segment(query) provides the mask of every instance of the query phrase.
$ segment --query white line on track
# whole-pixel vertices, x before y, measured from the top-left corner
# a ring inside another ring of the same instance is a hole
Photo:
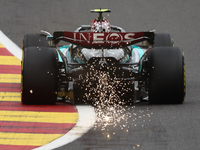
[[[70,143],[79,138],[90,129],[94,125],[95,121],[95,115],[94,108],[91,106],[76,106],[79,115],[79,119],[77,123],[68,133],[52,142],[48,144],[38,148],[34,149],[35,150],[49,150],[57,148]]]
[[[81,137],[84,134],[89,131],[90,128],[92,128],[95,122],[95,114],[94,109],[92,106],[88,106],[84,105],[86,106],[76,106],[79,115],[79,119],[77,123],[68,133],[61,137],[55,140],[50,143],[35,149],[33,150],[49,150],[57,148],[72,142],[77,139]],[[0,30],[0,43],[9,51],[15,56],[19,59],[22,60],[22,50],[14,43]]]
[[[19,59],[22,60],[22,50],[13,42],[0,30],[0,42],[8,51],[9,49],[10,54],[11,53]]]

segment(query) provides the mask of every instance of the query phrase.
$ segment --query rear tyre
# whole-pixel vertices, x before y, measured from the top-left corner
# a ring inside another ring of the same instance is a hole
[[[28,34],[24,36],[23,40],[23,44],[22,48],[23,50],[28,47],[45,46],[43,47],[45,47],[49,46],[48,42],[46,38],[46,35],[40,34]]]
[[[183,103],[185,95],[185,68],[184,64],[183,53],[181,49],[177,47],[158,47],[156,48],[152,48],[149,53],[148,59],[149,79],[149,102],[154,104],[157,103],[165,103],[178,104]]]
[[[58,55],[56,50],[55,48],[45,47],[29,47],[24,49],[23,53],[22,64],[22,103],[25,104],[54,104],[57,100],[58,77],[58,58],[57,60]]]
[[[172,46],[173,47],[174,46],[174,42],[170,34],[158,33],[160,34],[155,34],[154,39],[154,47],[159,47],[168,46],[168,47]]]

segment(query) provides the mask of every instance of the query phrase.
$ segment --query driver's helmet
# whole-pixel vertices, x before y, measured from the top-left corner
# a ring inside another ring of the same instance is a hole
[[[101,21],[97,20],[99,19],[94,19],[91,24],[91,32],[110,32],[111,30],[109,21],[105,18]]]

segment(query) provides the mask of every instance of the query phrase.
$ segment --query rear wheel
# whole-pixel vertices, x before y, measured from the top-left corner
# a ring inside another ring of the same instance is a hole
[[[160,33],[159,34],[155,34],[154,39],[154,47],[159,47],[168,46],[168,47],[172,46],[173,47],[174,46],[174,42],[170,34]]]
[[[49,46],[48,42],[46,38],[46,35],[40,34],[28,34],[24,36],[23,41],[23,50],[28,47],[45,46],[43,47],[45,47]]]
[[[45,47],[29,47],[24,49],[23,53],[22,64],[22,103],[25,104],[53,104],[56,102],[57,98],[58,76],[58,58],[57,60],[58,55],[56,50],[55,48]]]
[[[157,48],[152,48],[149,53],[148,61],[149,77],[149,102],[152,103],[172,103],[179,104],[183,102],[184,101],[185,93],[185,68],[184,64],[183,53],[181,49],[177,47],[155,47]]]

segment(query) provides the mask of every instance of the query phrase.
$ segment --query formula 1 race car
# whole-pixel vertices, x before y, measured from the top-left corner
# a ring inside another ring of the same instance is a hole
[[[99,13],[98,18],[94,19],[90,25],[83,25],[73,32],[63,31],[56,31],[52,35],[46,31],[43,31],[39,34],[31,34],[25,35],[23,41],[22,72],[22,104],[54,104],[58,101],[69,101],[74,104],[80,101],[90,101],[94,104],[98,104],[112,99],[111,103],[134,104],[135,102],[145,100],[152,104],[159,103],[169,103],[178,104],[183,103],[185,95],[185,76],[184,53],[180,48],[174,46],[173,38],[168,34],[157,34],[154,30],[143,32],[127,32],[120,27],[111,25],[108,20],[102,17],[102,13],[107,13],[112,12],[108,9],[95,9],[90,12]]]

